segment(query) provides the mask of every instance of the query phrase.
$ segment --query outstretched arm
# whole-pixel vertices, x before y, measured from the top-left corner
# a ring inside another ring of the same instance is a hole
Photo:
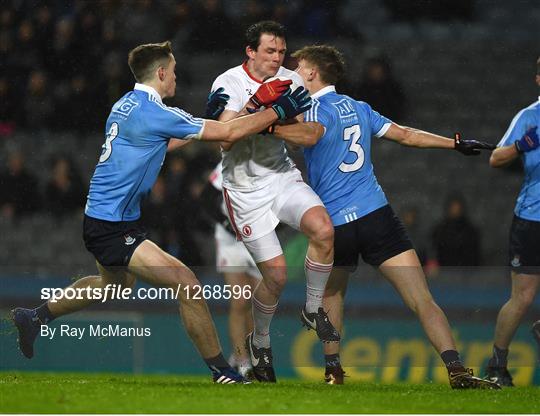
[[[402,126],[392,123],[388,131],[382,136],[406,146],[422,148],[434,148],[453,149],[465,155],[479,155],[481,150],[491,150],[495,149],[495,145],[485,142],[474,140],[463,140],[459,133],[455,133],[454,138],[452,139],[441,136],[428,132],[408,127]]]
[[[298,87],[294,92],[281,95],[272,106],[262,111],[244,117],[236,118],[225,123],[209,120],[205,120],[205,125],[201,134],[201,140],[210,141],[220,141],[229,143],[233,143],[249,135],[262,131],[279,119],[284,120],[292,118],[308,110],[311,106],[311,99],[306,91],[302,87]]]
[[[404,146],[424,148],[437,148],[454,149],[455,144],[453,139],[448,138],[424,131],[392,123],[388,130],[383,136],[385,138],[396,142]]]
[[[259,113],[237,118],[224,122],[210,120],[206,120],[201,138],[204,141],[221,141],[228,144],[231,144],[249,135],[254,134],[264,129],[275,122],[278,118],[277,114],[273,109],[268,109]]]

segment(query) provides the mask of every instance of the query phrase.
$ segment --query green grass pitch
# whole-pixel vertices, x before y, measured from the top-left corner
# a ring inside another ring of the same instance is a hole
[[[383,384],[351,382],[342,386],[327,386],[322,383],[285,379],[281,380],[275,385],[262,384],[240,385],[213,385],[209,377],[191,376],[60,373],[42,373],[2,372],[0,376],[0,413],[7,413],[487,413],[540,413],[539,389],[535,387],[520,387],[495,391],[452,391],[448,385],[426,384]]]

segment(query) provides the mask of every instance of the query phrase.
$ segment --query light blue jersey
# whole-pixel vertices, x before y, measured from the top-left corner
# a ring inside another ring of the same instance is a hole
[[[375,111],[366,103],[336,93],[334,86],[327,86],[313,95],[313,106],[305,115],[305,121],[317,121],[325,127],[325,133],[315,146],[303,149],[310,185],[320,197],[328,211],[335,227],[358,219],[383,206],[388,204],[386,197],[374,174],[371,158],[371,142],[372,136],[380,137],[386,133],[392,122]]]
[[[522,153],[521,157],[523,163],[525,174],[523,183],[514,211],[515,215],[523,219],[533,221],[540,221],[540,147],[531,151]],[[523,109],[514,117],[507,131],[499,143],[499,147],[511,145],[518,140],[533,126],[538,126],[536,131],[540,136],[540,96],[538,101]]]
[[[90,217],[108,221],[133,221],[140,217],[140,202],[150,191],[156,180],[165,157],[168,143],[170,138],[184,139],[199,138],[205,121],[194,117],[180,109],[166,106],[154,89],[142,84],[136,84],[134,90],[126,94],[113,106],[106,123],[106,140],[102,148],[102,152],[91,181],[85,212]]]

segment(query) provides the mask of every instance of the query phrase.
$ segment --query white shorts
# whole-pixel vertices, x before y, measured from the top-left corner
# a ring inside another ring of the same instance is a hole
[[[215,229],[216,251],[216,268],[219,273],[245,273],[258,279],[263,278],[253,259],[242,242],[237,241],[235,237],[225,230],[225,228],[218,223]]]
[[[223,191],[229,217],[238,237],[245,242],[256,240],[272,232],[280,221],[298,230],[299,230],[302,217],[306,211],[315,206],[324,206],[318,195],[304,182],[298,168],[287,172],[273,174],[274,178],[269,185],[261,189],[249,192],[224,189]]]

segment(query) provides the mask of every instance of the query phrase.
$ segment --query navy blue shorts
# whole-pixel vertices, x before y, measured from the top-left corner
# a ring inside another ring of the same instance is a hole
[[[132,256],[135,250],[147,237],[146,231],[139,221],[134,221],[112,222],[93,218],[85,215],[83,225],[83,237],[87,250],[91,252],[99,263],[105,267],[127,267]]]
[[[540,222],[527,220],[514,216],[510,231],[509,254],[509,260],[512,271],[522,274],[540,274]]]
[[[412,243],[407,234],[405,227],[396,215],[390,205],[386,205],[354,221],[335,227],[334,258],[334,266],[345,268],[351,271],[355,270],[358,264],[360,254],[365,262],[373,266],[379,266],[385,261],[399,254],[414,248]]]

